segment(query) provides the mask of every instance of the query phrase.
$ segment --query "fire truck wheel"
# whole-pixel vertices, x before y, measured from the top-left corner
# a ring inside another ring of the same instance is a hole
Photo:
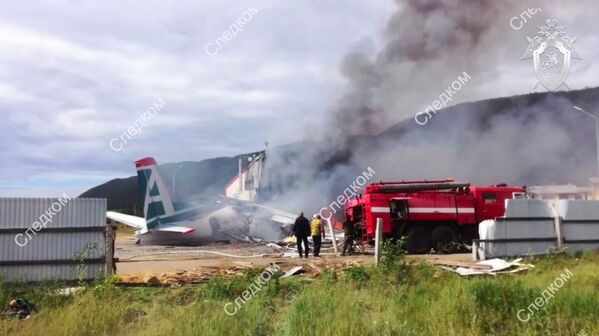
[[[406,243],[406,247],[408,252],[412,254],[423,254],[429,252],[431,245],[431,239],[429,234],[425,228],[416,226],[408,229]]]
[[[449,253],[452,251],[454,244],[457,240],[457,236],[454,230],[447,226],[443,225],[435,228],[432,233],[433,247],[437,253]]]

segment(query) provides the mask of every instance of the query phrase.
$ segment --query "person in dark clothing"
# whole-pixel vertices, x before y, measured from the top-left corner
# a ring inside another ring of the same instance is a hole
[[[26,319],[35,311],[35,307],[28,299],[24,298],[17,298],[10,301],[9,305],[9,309],[6,314],[6,316],[21,319]]]
[[[311,233],[310,224],[307,218],[305,217],[303,211],[295,222],[292,228],[292,232],[296,237],[298,252],[301,259],[302,257],[302,244],[303,242],[305,256],[307,259],[309,254],[308,237]]]
[[[352,254],[353,252],[353,244],[355,232],[355,224],[352,219],[348,216],[343,223],[344,235],[345,236],[343,249],[342,256],[346,256],[346,253]]]

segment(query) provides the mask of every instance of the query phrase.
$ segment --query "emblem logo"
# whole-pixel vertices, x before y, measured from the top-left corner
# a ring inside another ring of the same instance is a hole
[[[565,32],[566,27],[558,25],[557,19],[547,19],[544,26],[538,27],[541,29],[534,38],[527,37],[529,45],[520,60],[533,58],[534,69],[538,81],[533,88],[535,88],[540,84],[550,91],[554,91],[563,85],[567,88],[569,88],[566,82],[570,68],[571,59],[582,59],[575,47],[576,37],[572,38],[568,37]]]

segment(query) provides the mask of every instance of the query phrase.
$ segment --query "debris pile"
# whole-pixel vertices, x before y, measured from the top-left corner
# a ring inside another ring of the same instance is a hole
[[[195,284],[206,283],[212,278],[220,276],[225,277],[231,277],[243,274],[245,270],[249,269],[251,267],[241,266],[235,266],[229,268],[203,267],[200,269],[184,270],[155,274],[131,275],[123,275],[119,276],[117,283],[121,285],[138,285],[161,286],[168,286],[190,284]]]
[[[206,283],[212,278],[218,277],[231,278],[237,276],[242,276],[248,269],[259,267],[250,262],[237,262],[237,265],[228,267],[203,267],[173,272],[154,274],[132,275],[120,275],[117,282],[119,285],[136,286],[175,286],[182,285]],[[365,260],[355,259],[325,259],[311,260],[303,262],[279,262],[277,263],[284,273],[281,278],[299,275],[312,279],[316,278],[328,270],[342,272],[353,266],[364,264]]]
[[[473,263],[438,261],[434,261],[431,263],[438,265],[443,269],[457,273],[462,276],[481,275],[490,275],[495,276],[501,274],[506,274],[522,272],[535,267],[533,266],[535,265],[519,263],[523,260],[521,257],[510,262],[497,258]]]

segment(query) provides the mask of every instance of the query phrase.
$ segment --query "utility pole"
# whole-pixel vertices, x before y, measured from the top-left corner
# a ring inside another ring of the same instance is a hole
[[[238,188],[239,196],[243,190],[243,160],[240,156],[238,163],[238,177],[239,179],[238,184]]]
[[[597,160],[597,173],[596,177],[598,177],[599,179],[599,118],[593,114],[590,113],[577,106],[574,106],[574,110],[575,109],[584,113],[595,120],[596,124],[596,140]]]

